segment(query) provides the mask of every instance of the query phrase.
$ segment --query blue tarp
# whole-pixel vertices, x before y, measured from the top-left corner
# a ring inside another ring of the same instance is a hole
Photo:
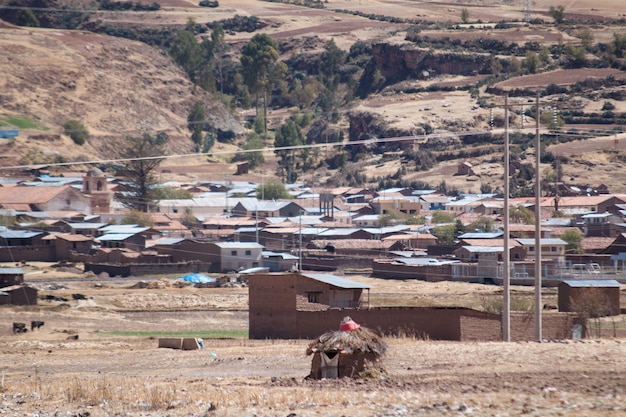
[[[187,282],[194,283],[206,283],[215,282],[214,278],[208,276],[203,274],[195,273],[191,273],[193,274],[188,274],[182,277],[183,280]]]

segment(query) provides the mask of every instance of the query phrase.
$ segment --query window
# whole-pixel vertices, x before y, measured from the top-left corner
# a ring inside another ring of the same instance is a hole
[[[245,253],[246,256],[251,256],[251,250],[246,250]]]
[[[96,185],[97,192],[98,191],[102,191],[102,182],[100,181],[98,181]]]
[[[535,246],[530,246],[528,250],[530,254],[530,252],[533,252],[534,253],[535,248],[533,247]]]
[[[319,297],[321,293],[322,292],[308,292],[307,295],[309,304],[310,303],[319,303]]]
[[[237,256],[237,252],[236,250],[232,250],[231,252],[231,256]]]
[[[557,247],[552,246],[551,248],[551,252],[557,252]]]

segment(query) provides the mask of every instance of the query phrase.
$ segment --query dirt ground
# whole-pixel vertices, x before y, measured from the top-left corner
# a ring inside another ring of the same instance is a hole
[[[15,416],[397,416],[419,415],[438,416],[502,416],[525,415],[609,416],[626,413],[626,340],[617,338],[511,343],[465,343],[422,340],[407,336],[386,338],[390,348],[383,360],[385,371],[354,380],[307,381],[311,358],[305,355],[307,340],[204,339],[204,350],[186,351],[158,348],[156,336],[116,336],[113,332],[247,330],[247,290],[243,288],[196,289],[192,287],[174,288],[172,279],[145,280],[152,285],[138,284],[139,280],[101,280],[70,273],[54,273],[30,267],[26,278],[41,289],[40,294],[68,298],[68,302],[40,301],[39,307],[0,307],[0,415]],[[396,302],[400,296],[409,304],[436,305],[475,303],[481,296],[499,294],[499,287],[458,283],[435,283],[383,280],[358,276],[350,278],[372,285],[372,302],[381,305]],[[45,321],[43,328],[18,335],[11,334],[11,322]],[[515,295],[531,295],[532,288],[514,287]],[[545,301],[554,302],[554,293],[546,290]],[[82,294],[86,299],[75,300],[72,294]]]

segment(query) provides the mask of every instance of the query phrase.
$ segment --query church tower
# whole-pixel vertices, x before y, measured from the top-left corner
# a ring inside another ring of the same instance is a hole
[[[110,213],[112,194],[109,190],[107,184],[107,179],[104,173],[99,169],[94,167],[89,170],[83,178],[82,193],[91,197],[91,210],[92,214]]]

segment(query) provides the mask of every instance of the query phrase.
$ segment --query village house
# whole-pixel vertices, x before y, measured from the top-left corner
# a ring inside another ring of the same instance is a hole
[[[0,305],[4,304],[15,305],[37,305],[37,294],[38,292],[36,288],[24,284],[24,271],[20,268],[0,268]]]
[[[147,242],[158,239],[161,235],[159,232],[148,227],[143,227],[135,225],[110,225],[99,229],[103,234],[97,237],[96,241],[104,248],[127,248],[139,252],[145,249]]]
[[[218,266],[214,267],[212,265],[212,270],[217,270],[220,272],[228,272],[262,266],[262,254],[263,246],[254,242],[217,242],[211,244],[219,250]]]
[[[597,196],[589,196],[559,197],[556,201],[554,197],[546,198],[541,202],[541,208],[551,208],[564,214],[570,216],[578,214],[597,213],[602,213],[607,212],[614,213],[618,213],[619,209],[618,205],[626,203],[626,199],[613,195],[601,195]]]
[[[75,211],[87,214],[92,214],[91,201],[90,197],[85,195],[70,185],[58,186],[31,186],[21,185],[14,187],[0,187],[0,208],[7,210],[24,211],[38,211],[42,212],[51,211]]]
[[[581,219],[583,222],[583,235],[587,237],[614,237],[623,232],[626,228],[626,224],[624,224],[624,218],[621,214],[619,215],[607,212],[603,213],[591,213],[582,215]]]
[[[550,261],[554,263],[554,265],[563,266],[565,265],[565,247],[567,246],[567,242],[557,238],[542,238],[540,240],[542,261]],[[535,239],[516,239],[516,241],[522,245],[527,251],[527,258],[530,260],[534,260],[536,255]]]
[[[94,237],[79,234],[61,233],[53,233],[43,238],[42,241],[46,244],[54,246],[54,255],[55,261],[73,261],[77,254],[87,254],[92,251],[94,243]]]
[[[586,311],[587,314],[601,316],[620,315],[620,294],[621,284],[615,280],[564,280],[559,284],[558,291],[558,309],[562,312],[575,312],[586,308],[587,310],[592,309],[596,311]]]
[[[54,255],[54,247],[44,243],[43,239],[47,234],[43,232],[24,230],[5,230],[0,232],[0,262],[31,261],[51,262],[55,260]]]
[[[446,209],[446,205],[451,201],[451,198],[447,196],[439,194],[427,194],[419,196],[421,208],[422,211],[431,211],[440,210],[444,211]]]
[[[375,214],[386,214],[394,212],[398,212],[410,215],[416,216],[420,214],[421,207],[420,198],[415,196],[405,196],[399,195],[397,196],[380,196],[373,199],[370,202]]]
[[[258,201],[254,199],[248,199],[245,201],[239,201],[232,209],[232,215],[235,217],[262,218],[271,217],[295,217],[304,214],[303,207],[291,201],[280,201],[278,202],[262,200]]]

